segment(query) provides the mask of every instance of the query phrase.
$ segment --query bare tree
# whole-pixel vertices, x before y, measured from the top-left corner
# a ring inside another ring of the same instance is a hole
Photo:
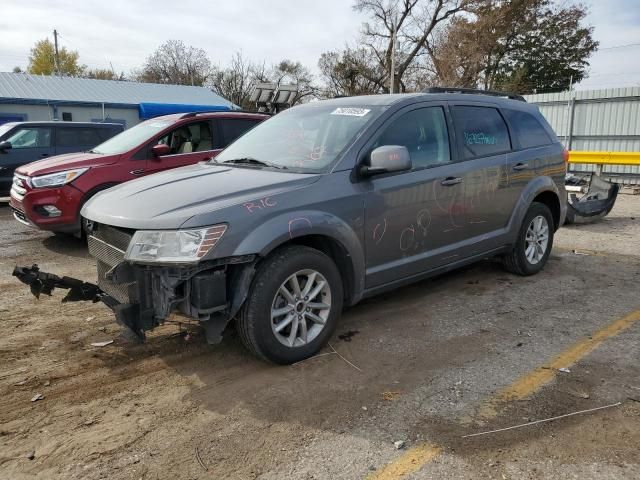
[[[317,97],[319,93],[319,89],[314,83],[314,78],[309,69],[300,63],[286,59],[273,66],[271,70],[266,76],[271,82],[280,84],[289,83],[297,85],[298,90],[291,103],[292,106],[307,101],[313,97]]]
[[[387,92],[393,84],[393,91],[406,90],[406,86],[403,82],[404,75],[420,57],[425,54],[425,49],[439,26],[445,23],[457,14],[467,10],[475,4],[477,0],[397,0],[394,4],[393,0],[356,0],[354,10],[369,15],[370,21],[363,24],[361,45],[369,50],[383,71],[388,73],[380,88]],[[395,75],[391,74],[393,44],[394,32],[396,37],[396,62]]]
[[[228,100],[241,107],[247,109],[251,107],[249,99],[253,86],[256,80],[256,73],[262,71],[259,66],[253,64],[244,57],[241,51],[234,53],[229,64],[225,67],[217,67],[213,68],[208,84],[212,90]]]
[[[151,55],[147,59],[141,71],[134,72],[134,78],[140,82],[203,86],[211,74],[211,64],[204,50],[186,45],[181,40],[169,40],[162,45]]]

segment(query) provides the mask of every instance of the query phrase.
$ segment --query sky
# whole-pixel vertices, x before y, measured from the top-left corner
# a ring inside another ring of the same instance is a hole
[[[347,43],[354,43],[364,17],[351,9],[352,0],[212,0],[206,1],[126,0],[0,0],[2,14],[0,18],[0,71],[11,71],[15,65],[26,69],[30,49],[36,41],[48,36],[51,40],[53,28],[58,29],[60,45],[79,52],[81,62],[92,68],[113,68],[117,72],[127,72],[142,65],[146,57],[167,39],[178,39],[205,50],[214,64],[225,65],[235,51],[241,51],[245,57],[254,61],[265,61],[269,65],[285,58],[299,61],[317,73],[317,60],[323,52],[342,48]],[[640,86],[640,8],[640,0],[588,0],[583,2],[591,9],[587,21],[596,28],[594,34],[602,49],[591,57],[590,77],[578,85],[579,89],[625,86]]]

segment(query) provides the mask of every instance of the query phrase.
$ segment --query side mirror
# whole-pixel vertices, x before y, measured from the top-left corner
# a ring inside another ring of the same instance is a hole
[[[154,157],[159,157],[164,156],[169,154],[171,150],[170,146],[165,144],[157,144],[152,147],[152,153]]]
[[[12,148],[12,146],[10,142],[6,141],[2,141],[1,143],[0,141],[0,152],[5,153],[6,153],[6,151]]]
[[[370,176],[378,174],[411,170],[412,166],[411,159],[407,148],[403,146],[390,145],[388,146],[382,146],[375,149],[370,153],[369,165],[365,165],[360,168],[360,174],[364,176]]]

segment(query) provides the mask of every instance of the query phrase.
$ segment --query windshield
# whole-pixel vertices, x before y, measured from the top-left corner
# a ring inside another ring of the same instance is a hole
[[[0,125],[0,139],[3,136],[16,125],[12,123],[6,123],[8,124]]]
[[[278,114],[252,129],[229,146],[213,160],[217,163],[237,163],[244,160],[243,164],[259,168],[260,164],[276,168],[282,168],[303,173],[315,173],[325,171],[330,167],[340,154],[358,135],[369,122],[381,111],[382,107],[338,107],[333,103],[329,106],[319,102],[290,109]]]
[[[111,155],[122,154],[134,148],[147,141],[152,137],[174,122],[167,120],[156,120],[152,119],[141,123],[113,137],[92,149],[91,152],[95,153]]]

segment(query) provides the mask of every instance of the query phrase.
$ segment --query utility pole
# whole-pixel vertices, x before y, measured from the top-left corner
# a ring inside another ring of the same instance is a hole
[[[54,36],[54,49],[55,47],[54,56],[54,67],[56,75],[60,75],[59,53],[58,48],[58,34],[56,29],[55,28],[53,32]]]
[[[392,39],[391,57],[390,74],[390,81],[389,90],[390,94],[395,93],[395,86],[396,52],[397,23],[397,14],[394,12],[393,24]]]

